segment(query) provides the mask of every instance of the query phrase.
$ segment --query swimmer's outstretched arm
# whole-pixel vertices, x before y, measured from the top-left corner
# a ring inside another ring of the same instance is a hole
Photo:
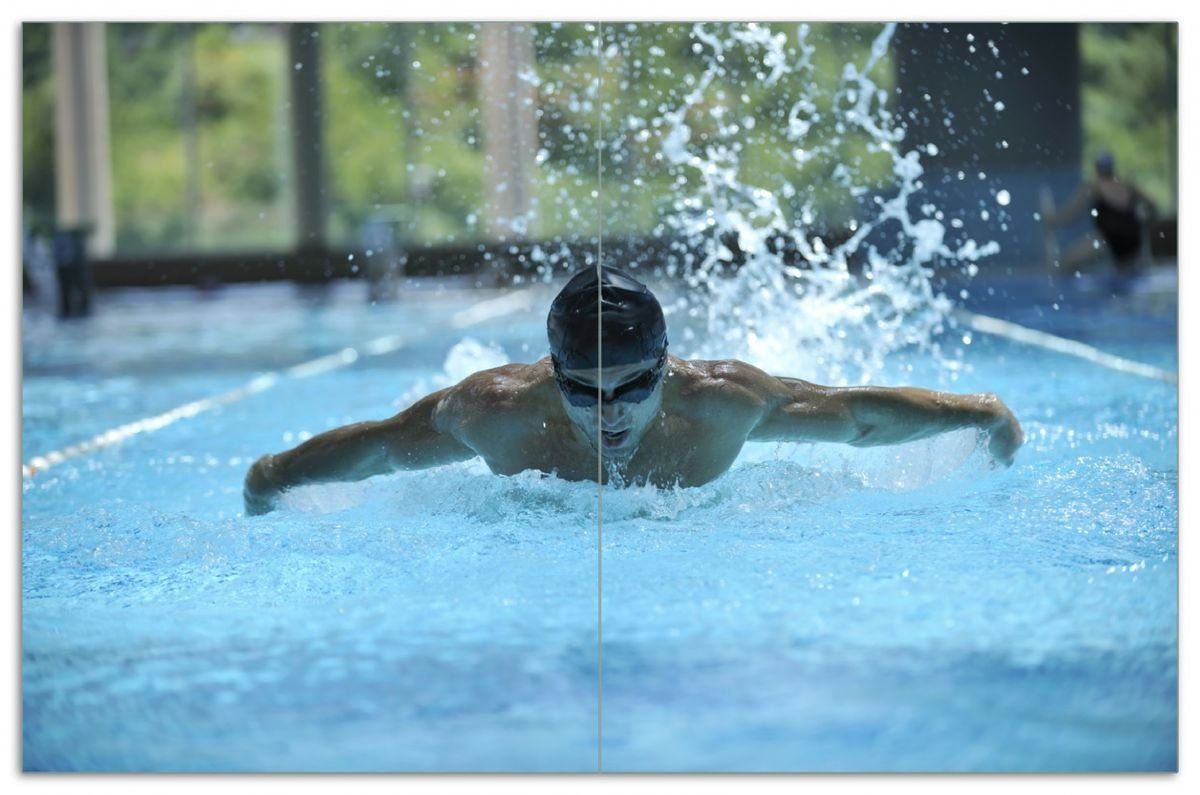
[[[1008,467],[1025,438],[1019,423],[1005,404],[994,394],[956,394],[911,387],[826,387],[791,378],[775,378],[762,373],[780,386],[770,386],[764,415],[749,437],[756,440],[841,442],[857,446],[871,446],[903,443],[962,428],[976,428],[989,434],[989,452],[996,461]]]
[[[438,410],[448,390],[441,390],[422,399],[388,420],[351,424],[316,435],[293,449],[274,455],[265,455],[252,465],[245,478],[243,495],[246,515],[258,515],[274,510],[281,492],[299,485],[338,481],[355,481],[398,470],[425,468],[467,459],[475,455],[474,451],[456,439],[440,419]]]
[[[1045,225],[1052,228],[1067,224],[1083,213],[1094,201],[1094,187],[1091,181],[1083,183],[1059,211],[1055,211],[1051,208],[1043,208],[1042,221]]]

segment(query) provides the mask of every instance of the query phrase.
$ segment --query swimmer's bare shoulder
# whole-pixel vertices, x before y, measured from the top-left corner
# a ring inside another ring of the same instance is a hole
[[[450,434],[478,452],[483,444],[523,434],[530,424],[541,423],[552,407],[556,389],[548,357],[532,364],[511,364],[476,372],[445,391],[436,410],[435,424],[442,432]]]
[[[737,360],[683,360],[672,357],[667,387],[673,412],[711,421],[757,424],[778,402],[791,398],[791,393],[778,379],[747,363]]]

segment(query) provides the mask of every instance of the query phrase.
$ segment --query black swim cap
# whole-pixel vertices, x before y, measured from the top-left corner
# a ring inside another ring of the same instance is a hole
[[[604,366],[635,363],[660,358],[667,346],[665,319],[659,302],[646,286],[616,268],[602,266],[599,270],[590,268],[575,275],[552,302],[547,320],[549,343],[556,367],[564,369],[595,369],[602,360]],[[598,314],[602,332],[602,351],[598,343]]]

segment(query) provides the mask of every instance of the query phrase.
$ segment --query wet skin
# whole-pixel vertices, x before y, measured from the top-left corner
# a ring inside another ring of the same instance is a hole
[[[737,360],[688,361],[668,356],[665,373],[650,395],[637,403],[610,399],[655,366],[655,360],[586,371],[564,371],[563,375],[583,387],[603,389],[606,400],[593,406],[572,406],[557,384],[549,357],[532,364],[512,364],[475,373],[456,385],[431,394],[388,420],[352,424],[325,432],[288,451],[260,458],[247,473],[244,495],[247,514],[268,513],[286,488],[320,482],[356,480],[399,470],[431,467],[480,456],[497,475],[537,470],[571,480],[608,480],[612,472],[628,483],[694,486],[710,481],[728,470],[746,441],[837,442],[860,446],[895,444],[970,426],[988,434],[988,450],[996,462],[1008,466],[1024,438],[1019,423],[1000,399],[991,394],[959,395],[907,387],[825,387],[796,379],[775,377]]]

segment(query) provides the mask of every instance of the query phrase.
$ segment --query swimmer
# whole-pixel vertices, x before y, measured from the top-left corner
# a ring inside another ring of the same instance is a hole
[[[472,374],[457,384],[428,395],[389,419],[356,423],[324,432],[285,452],[261,457],[248,471],[243,491],[248,516],[273,511],[282,492],[296,486],[334,481],[352,481],[401,470],[420,469],[481,457],[493,472],[506,475],[534,469],[571,480],[608,480],[616,475],[623,483],[698,486],[726,472],[746,442],[837,442],[860,446],[898,444],[961,428],[975,428],[987,434],[991,457],[1004,466],[1011,465],[1024,433],[1004,402],[992,394],[960,395],[907,387],[829,387],[772,375],[739,360],[687,361],[668,354],[667,330],[660,303],[644,285],[618,269],[603,266],[574,275],[551,304],[547,324],[551,355],[531,364],[510,364]]]
[[[1118,271],[1129,271],[1135,267],[1144,245],[1143,222],[1138,210],[1144,206],[1150,218],[1157,214],[1156,205],[1132,183],[1118,179],[1115,173],[1115,162],[1112,154],[1102,153],[1094,162],[1095,180],[1084,182],[1060,212],[1055,212],[1048,188],[1042,191],[1042,221],[1046,228],[1047,258],[1049,266],[1070,274],[1106,253],[1110,254]],[[1069,223],[1087,209],[1092,211],[1098,235],[1089,234],[1072,245],[1060,259],[1051,229]]]

